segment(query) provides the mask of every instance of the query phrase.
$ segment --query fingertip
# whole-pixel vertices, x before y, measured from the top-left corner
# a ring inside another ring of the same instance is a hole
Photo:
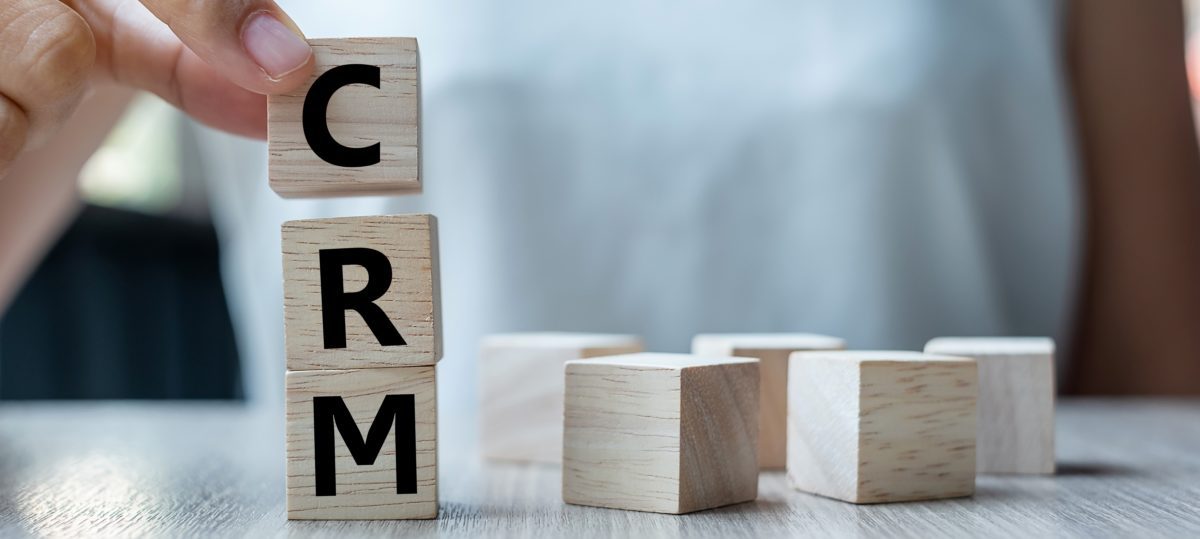
[[[296,25],[273,0],[204,1],[196,0],[140,0],[142,5],[171,28],[185,46],[213,66],[226,78],[249,91],[266,95],[290,91],[301,85],[311,74],[314,64],[311,47]]]
[[[311,75],[314,64],[313,52],[307,41],[294,23],[284,13],[264,10],[252,13],[244,22],[241,33],[242,44],[248,56],[255,62],[265,77],[264,85],[257,89],[267,94],[282,93],[296,88]]]

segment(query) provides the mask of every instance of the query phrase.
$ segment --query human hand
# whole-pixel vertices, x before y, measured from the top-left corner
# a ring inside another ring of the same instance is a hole
[[[0,10],[0,180],[5,176],[11,164],[23,153],[40,147],[64,124],[93,84],[111,82],[151,91],[205,124],[237,134],[262,138],[266,131],[266,95],[287,91],[301,84],[312,73],[312,53],[295,24],[272,0],[12,0],[3,0]]]

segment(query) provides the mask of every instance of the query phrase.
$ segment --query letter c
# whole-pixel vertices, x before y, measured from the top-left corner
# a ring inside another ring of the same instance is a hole
[[[379,163],[381,158],[381,143],[359,148],[353,148],[342,145],[330,133],[327,121],[327,111],[329,102],[336,91],[345,86],[353,84],[366,84],[380,89],[381,84],[380,67],[361,64],[350,64],[335,67],[327,71],[315,80],[305,98],[302,115],[302,122],[304,134],[310,147],[319,158],[333,165],[343,167],[365,167]]]

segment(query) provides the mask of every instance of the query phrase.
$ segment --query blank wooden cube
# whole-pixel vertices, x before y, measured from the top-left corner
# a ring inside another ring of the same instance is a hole
[[[395,215],[290,221],[283,225],[284,311],[288,370],[313,370],[433,365],[441,356],[436,221],[432,215]]]
[[[567,362],[564,417],[563,498],[566,503],[621,509],[679,514],[756,499],[758,479],[757,451],[758,359],[704,357],[673,354],[634,354]]]
[[[821,335],[797,333],[793,334],[702,334],[694,336],[691,353],[703,356],[731,356],[756,358],[760,360],[759,444],[759,463],[761,469],[783,469],[786,464],[787,390],[788,358],[793,351],[836,350],[846,348],[843,339]]]
[[[484,457],[503,460],[560,463],[562,458],[564,367],[565,361],[639,352],[643,349],[640,337],[629,335],[567,333],[521,333],[488,336],[482,343],[479,364],[481,399],[481,446]]]
[[[936,338],[926,345],[926,352],[972,357],[978,361],[979,377],[978,433],[977,448],[979,473],[1010,474],[1053,474],[1055,470],[1054,429],[1055,392],[1054,369],[1054,342],[1047,338]]]
[[[287,372],[286,381],[287,518],[291,519],[435,519],[438,512],[437,481],[437,430],[435,366],[376,369]]]
[[[794,489],[855,503],[880,503],[968,496],[975,491],[976,363],[973,359],[906,352],[833,351],[835,352],[795,352],[790,359],[787,475]]]
[[[273,190],[285,197],[323,197],[356,195],[413,193],[421,191],[420,137],[419,54],[416,40],[411,38],[310,39],[316,68],[310,80],[294,91],[268,97],[269,182]]]

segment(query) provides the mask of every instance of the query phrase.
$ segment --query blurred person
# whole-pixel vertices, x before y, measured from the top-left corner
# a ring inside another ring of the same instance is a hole
[[[141,0],[9,0],[0,10],[0,190],[0,305],[10,295],[70,212],[75,172],[112,122],[130,87],[152,91],[210,127],[199,135],[216,219],[224,244],[225,277],[253,397],[281,404],[283,347],[279,225],[285,219],[427,211],[440,216],[446,358],[440,371],[445,405],[470,404],[471,360],[478,337],[492,331],[558,329],[639,333],[653,350],[682,350],[694,332],[811,330],[845,337],[853,348],[914,348],[939,335],[1050,335],[1065,345],[1067,390],[1080,393],[1200,394],[1200,167],[1184,71],[1183,14],[1180,2],[1073,1],[753,2],[687,4],[628,0],[597,3],[422,1],[313,2]],[[419,37],[422,51],[425,193],[418,197],[284,201],[267,189],[265,146],[239,138],[264,136],[266,94],[292,89],[312,71],[300,27],[312,36],[406,35]]]

